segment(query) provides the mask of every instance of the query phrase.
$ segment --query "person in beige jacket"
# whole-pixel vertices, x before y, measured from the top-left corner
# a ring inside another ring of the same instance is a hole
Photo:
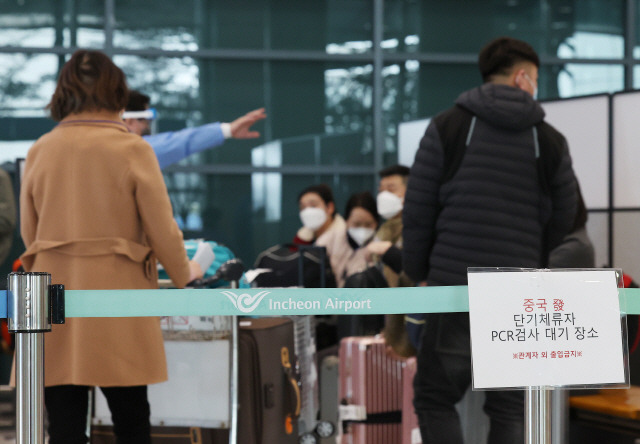
[[[118,115],[127,103],[127,88],[124,74],[107,56],[97,51],[78,50],[62,68],[54,94],[48,106],[53,119],[60,122],[54,129],[37,140],[28,153],[20,199],[21,233],[27,250],[21,258],[26,271],[51,273],[53,282],[64,284],[67,289],[157,289],[157,259],[161,262],[178,288],[203,275],[199,266],[187,259],[183,238],[173,218],[171,205],[157,160],[151,147],[138,136],[129,132]],[[167,370],[159,318],[154,317],[138,318],[72,318],[64,325],[55,325],[45,340],[45,403],[49,418],[50,444],[87,443],[86,428],[88,390],[92,386],[101,386],[113,415],[114,431],[119,443],[150,443],[149,408],[146,385],[167,380]]]
[[[366,246],[373,238],[378,225],[378,217],[375,200],[370,192],[354,193],[348,200],[345,213],[346,221],[343,227],[329,231],[320,236],[314,244],[318,246],[325,246],[338,287],[343,287],[347,278],[355,273],[363,271],[373,263],[367,250]]]

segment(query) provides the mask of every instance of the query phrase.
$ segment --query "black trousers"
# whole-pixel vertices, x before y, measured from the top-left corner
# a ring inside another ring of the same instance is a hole
[[[414,405],[418,418],[423,444],[463,444],[463,436],[460,421],[455,405],[462,399],[471,383],[472,375],[470,349],[469,322],[467,313],[428,314],[418,355],[418,371],[414,380]],[[514,391],[487,391],[484,409],[490,419],[490,428],[487,444],[519,444],[525,442],[524,411],[524,390]]]
[[[62,385],[45,387],[45,401],[49,422],[49,444],[86,444],[88,440],[87,433],[88,397],[90,386]],[[150,409],[147,397],[147,386],[135,386],[131,387],[100,387],[105,396],[111,412],[117,444],[150,444]]]

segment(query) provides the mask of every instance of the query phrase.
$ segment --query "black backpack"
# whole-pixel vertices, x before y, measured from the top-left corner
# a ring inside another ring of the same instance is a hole
[[[254,267],[272,270],[257,276],[255,280],[258,287],[283,287],[298,286],[308,288],[336,288],[336,282],[327,256],[325,247],[307,246],[301,246],[294,244],[281,244],[269,248],[258,255]]]

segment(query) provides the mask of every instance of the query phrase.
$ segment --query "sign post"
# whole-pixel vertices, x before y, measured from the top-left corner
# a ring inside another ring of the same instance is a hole
[[[528,387],[525,398],[525,444],[551,444],[551,411],[550,407],[551,399],[551,391],[545,388],[533,387]]]
[[[626,332],[622,325],[618,289],[621,284],[621,271],[608,269],[570,270],[478,269],[469,268],[469,304],[474,390],[525,390],[526,444],[549,444],[551,440],[551,389],[629,387],[628,363],[625,344]]]

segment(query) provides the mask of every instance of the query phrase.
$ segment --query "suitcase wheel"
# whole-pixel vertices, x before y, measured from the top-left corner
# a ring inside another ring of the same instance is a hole
[[[335,428],[334,424],[328,421],[319,421],[317,425],[315,430],[318,435],[322,438],[327,438],[331,437],[334,433],[335,432]]]
[[[316,436],[312,433],[305,433],[299,437],[299,444],[317,444],[317,440]]]

